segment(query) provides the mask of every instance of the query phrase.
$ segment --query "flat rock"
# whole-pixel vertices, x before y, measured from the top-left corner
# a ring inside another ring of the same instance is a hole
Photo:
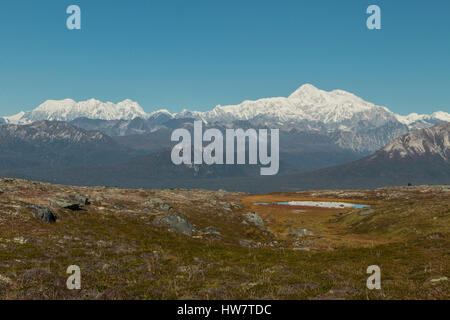
[[[373,214],[375,211],[372,209],[364,209],[360,211],[359,214],[361,216]]]
[[[164,201],[162,199],[158,198],[151,198],[149,199],[144,202],[144,205],[160,205],[164,204]]]
[[[444,276],[433,276],[435,277],[431,277],[426,280],[430,282],[432,283],[436,283],[449,281],[448,280],[448,278]]]
[[[51,204],[65,209],[74,210],[72,211],[82,210],[83,207],[84,206],[79,203],[75,201],[71,201],[70,199],[61,199],[53,201],[52,200]]]
[[[202,232],[202,233],[210,235],[221,235],[221,234],[218,229],[214,228],[216,227],[209,226],[200,231]]]
[[[311,236],[315,234],[313,232],[306,229],[297,229],[290,232],[290,234],[294,236],[300,237]]]

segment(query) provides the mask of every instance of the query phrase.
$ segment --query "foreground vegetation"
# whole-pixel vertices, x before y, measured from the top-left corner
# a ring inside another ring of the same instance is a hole
[[[102,187],[82,188],[54,185],[15,179],[0,179],[0,299],[450,299],[450,285],[447,279],[450,275],[450,187],[420,187],[386,188],[373,191],[319,191],[257,195],[199,190],[130,190]],[[289,200],[329,200],[371,204],[371,209],[333,209],[272,205],[262,206],[253,203]],[[156,219],[180,213],[192,226],[192,234],[183,234],[167,226],[155,224]],[[379,265],[382,273],[382,290],[368,290],[366,268],[371,265]],[[67,268],[71,264],[81,268],[82,290],[67,290]],[[87,195],[90,203],[77,210],[66,209],[60,200],[80,194]],[[46,223],[37,218],[32,205],[47,206],[57,217],[56,223]],[[245,218],[247,212],[256,212],[262,219],[262,225]],[[304,236],[295,235],[293,231],[306,229],[312,233]]]

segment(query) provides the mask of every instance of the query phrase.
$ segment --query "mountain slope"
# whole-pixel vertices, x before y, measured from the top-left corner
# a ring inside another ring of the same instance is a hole
[[[0,125],[0,170],[7,170],[24,168],[61,167],[75,165],[85,165],[109,163],[128,159],[137,153],[118,144],[111,138],[98,131],[87,131],[64,122],[52,121],[39,121],[28,125],[20,125],[4,124]]]

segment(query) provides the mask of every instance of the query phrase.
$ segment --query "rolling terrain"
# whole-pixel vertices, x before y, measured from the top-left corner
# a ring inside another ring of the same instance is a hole
[[[138,190],[98,187],[73,187],[14,179],[0,179],[0,299],[450,299],[449,280],[450,188],[445,186],[395,187],[372,190],[331,190],[290,193],[252,194],[199,190]],[[325,208],[278,205],[276,201],[333,201],[370,205],[368,208]],[[366,268],[371,265],[377,265],[382,269],[381,290],[368,290]],[[81,271],[81,290],[66,289],[67,269],[69,265],[78,265]],[[256,205],[262,201],[269,205]]]

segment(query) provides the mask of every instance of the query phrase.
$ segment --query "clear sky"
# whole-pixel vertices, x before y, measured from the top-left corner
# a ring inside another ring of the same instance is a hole
[[[128,98],[138,101],[148,113],[162,107],[174,112],[184,109],[208,110],[216,105],[236,104],[246,99],[288,95],[305,82],[326,90],[341,89],[349,91],[400,114],[433,112],[439,110],[450,111],[450,0],[415,1],[337,0],[133,0],[124,1],[102,0],[1,0],[0,7],[0,115],[11,115],[23,109],[30,110],[46,100],[70,98],[81,100],[92,98],[116,102]],[[82,12],[82,31],[71,31],[66,28],[66,8],[72,4],[80,5]],[[371,4],[380,5],[382,12],[382,30],[368,30],[366,26],[366,8]]]

